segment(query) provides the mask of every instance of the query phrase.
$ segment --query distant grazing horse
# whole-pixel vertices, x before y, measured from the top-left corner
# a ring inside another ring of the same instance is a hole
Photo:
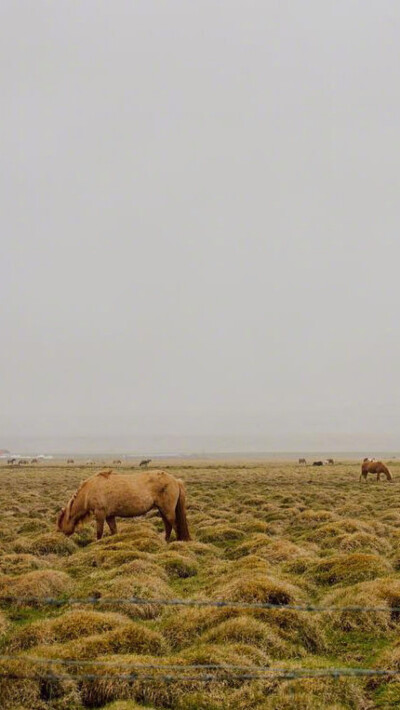
[[[13,465],[16,462],[16,458],[9,458],[11,459],[7,459],[7,464]]]
[[[304,458],[299,458],[298,461],[299,464],[306,464],[306,459]]]
[[[121,465],[122,463],[122,461],[120,460],[114,460],[113,463],[115,465]]]
[[[327,458],[327,463],[330,465],[334,465],[334,459],[330,458],[328,460]]]
[[[145,459],[141,461],[139,465],[141,467],[146,467],[151,461],[151,459]]]
[[[368,473],[377,474],[377,481],[379,481],[381,474],[385,474],[387,481],[393,481],[392,476],[388,468],[380,461],[372,461],[364,460],[361,466],[361,471],[359,481],[361,482],[362,479],[367,480]]]
[[[37,458],[33,458],[30,463],[33,464],[34,464],[38,463],[38,459]]]
[[[74,464],[74,459],[67,459],[67,462],[65,463],[70,464]]]
[[[84,522],[94,515],[97,526],[97,539],[101,539],[105,521],[108,525],[112,535],[117,531],[115,517],[127,518],[140,516],[155,508],[159,510],[165,527],[165,538],[168,542],[173,527],[179,540],[189,540],[190,536],[186,516],[186,497],[183,481],[163,471],[154,471],[138,474],[134,476],[117,474],[108,469],[99,473],[83,482],[65,507],[61,511],[57,520],[58,529],[68,536],[73,534],[77,525]]]
[[[324,465],[323,462],[324,461],[314,461],[313,464],[313,466],[322,466]]]

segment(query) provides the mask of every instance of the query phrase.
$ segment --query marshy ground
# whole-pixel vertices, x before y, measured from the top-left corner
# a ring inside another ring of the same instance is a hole
[[[81,482],[102,467],[50,465],[0,468],[0,617],[1,653],[14,656],[14,661],[0,661],[0,698],[2,707],[42,709],[51,708],[76,710],[91,707],[125,710],[175,708],[179,710],[254,710],[395,708],[400,706],[400,679],[374,678],[241,679],[222,671],[212,681],[196,680],[197,671],[190,671],[190,680],[140,677],[131,681],[118,677],[135,664],[176,665],[181,676],[187,665],[234,665],[253,673],[256,668],[371,668],[400,670],[400,614],[392,609],[400,606],[400,463],[391,462],[394,483],[370,481],[360,485],[358,462],[316,468],[285,463],[162,466],[185,481],[188,498],[188,516],[193,542],[164,544],[162,521],[155,512],[135,520],[118,521],[118,535],[95,541],[94,524],[89,524],[69,539],[55,531],[55,516]],[[96,596],[99,600],[138,597],[145,599],[205,599],[286,604],[356,605],[384,607],[384,611],[364,613],[169,607],[149,605],[134,606],[120,602],[54,607],[41,603],[40,598],[83,598]],[[100,665],[64,666],[62,660],[114,662],[109,668]],[[29,662],[28,657],[59,660],[50,666]],[[153,669],[147,673],[165,675],[165,671]],[[23,600],[33,596],[39,599],[35,604]],[[136,471],[124,465],[124,472]]]

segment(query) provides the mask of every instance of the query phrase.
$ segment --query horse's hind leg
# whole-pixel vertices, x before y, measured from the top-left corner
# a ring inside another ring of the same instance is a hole
[[[104,527],[105,517],[104,513],[99,511],[95,511],[96,524],[97,532],[97,540],[99,540],[102,538],[103,534]]]
[[[106,521],[109,527],[111,535],[113,535],[117,533],[117,528],[116,521],[114,516],[111,516],[106,518]]]
[[[165,538],[166,542],[169,542],[172,529],[172,525],[161,510],[159,510],[161,516],[164,524],[165,530]]]

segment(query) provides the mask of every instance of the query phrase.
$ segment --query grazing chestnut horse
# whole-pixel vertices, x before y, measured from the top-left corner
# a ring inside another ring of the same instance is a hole
[[[108,525],[112,535],[117,531],[115,517],[129,518],[143,515],[155,507],[159,510],[165,527],[165,540],[169,541],[172,528],[175,530],[178,540],[189,540],[190,536],[186,516],[185,489],[182,481],[163,471],[154,471],[132,475],[122,475],[106,470],[84,481],[58,516],[57,523],[58,529],[68,536],[73,534],[77,525],[86,522],[93,513],[97,526],[97,539],[101,539],[105,521]]]
[[[380,479],[380,475],[383,473],[388,481],[393,481],[392,476],[388,468],[380,461],[375,461],[363,460],[361,467],[361,471],[359,481],[361,482],[362,479],[367,480],[368,473],[377,474],[377,481],[381,480]]]

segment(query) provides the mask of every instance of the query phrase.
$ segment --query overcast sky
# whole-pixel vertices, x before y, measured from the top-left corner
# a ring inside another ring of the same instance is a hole
[[[0,7],[1,137],[1,380],[0,447],[12,436],[220,435],[269,437],[270,448],[289,448],[313,437],[317,444],[331,437],[351,448],[369,440],[400,449],[400,267],[400,39],[400,3],[396,0],[80,0],[3,0]]]

